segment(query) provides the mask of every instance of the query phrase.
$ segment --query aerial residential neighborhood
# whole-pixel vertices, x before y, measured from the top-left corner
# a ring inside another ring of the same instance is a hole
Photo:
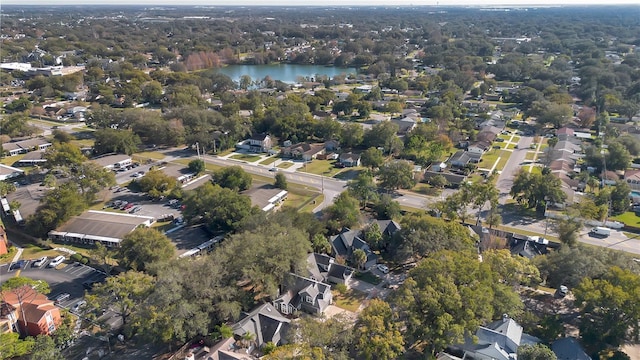
[[[3,4],[0,14],[0,359],[161,359],[210,360],[237,359],[640,360],[640,21],[638,5],[582,6],[337,6],[48,5]]]

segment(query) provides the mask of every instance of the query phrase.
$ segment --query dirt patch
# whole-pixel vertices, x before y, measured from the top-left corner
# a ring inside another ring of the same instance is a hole
[[[631,360],[640,360],[640,345],[636,344],[637,345],[626,345],[621,348],[623,352],[624,352],[629,356]]]

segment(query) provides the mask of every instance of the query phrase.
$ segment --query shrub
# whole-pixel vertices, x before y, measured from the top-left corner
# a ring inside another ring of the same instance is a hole
[[[89,263],[89,259],[85,257],[82,257],[80,261],[81,263],[85,265]]]
[[[71,254],[70,259],[74,261],[79,262],[82,260],[82,255],[78,253],[76,253],[72,255]]]

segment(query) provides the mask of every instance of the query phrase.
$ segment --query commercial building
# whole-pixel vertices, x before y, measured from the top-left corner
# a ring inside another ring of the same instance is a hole
[[[59,242],[68,242],[84,244],[94,244],[99,242],[108,247],[117,247],[125,236],[140,226],[150,226],[156,220],[151,217],[135,215],[89,210],[78,216],[74,217],[58,228],[49,232],[49,239]]]

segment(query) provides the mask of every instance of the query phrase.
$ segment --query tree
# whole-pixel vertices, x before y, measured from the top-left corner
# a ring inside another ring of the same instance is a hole
[[[147,192],[152,198],[159,198],[170,193],[178,184],[175,177],[169,176],[162,171],[157,169],[153,169],[145,174],[143,177],[137,180],[137,184],[142,192]]]
[[[333,204],[325,209],[325,211],[328,221],[327,226],[332,230],[337,231],[344,227],[350,227],[356,225],[359,220],[359,205],[357,200],[349,195],[346,191],[336,197]]]
[[[4,360],[12,359],[18,357],[23,356],[31,352],[34,345],[34,340],[32,337],[28,337],[22,340],[20,339],[20,335],[17,333],[11,332],[0,334],[0,359]]]
[[[122,153],[130,155],[137,151],[141,139],[131,131],[106,128],[95,131],[94,153],[99,155],[109,153]]]
[[[260,211],[256,207],[252,207],[251,201],[247,196],[239,194],[232,190],[220,187],[209,182],[186,194],[183,204],[185,208],[183,212],[184,219],[191,223],[198,222],[202,222],[212,231],[229,230],[233,230],[241,226],[243,220]]]
[[[376,219],[381,220],[389,220],[398,219],[401,215],[401,211],[400,204],[396,201],[388,194],[383,194],[376,202],[373,207],[376,214]]]
[[[374,182],[373,176],[368,172],[359,172],[355,179],[349,181],[347,185],[350,195],[351,195],[360,201],[362,207],[366,207],[369,201],[376,201],[377,197],[377,188]]]
[[[377,299],[372,299],[364,310],[359,315],[354,330],[356,334],[355,343],[359,356],[367,360],[374,359],[388,360],[397,358],[404,352],[404,341],[398,328],[394,313],[388,303]]]
[[[413,187],[415,184],[415,180],[413,174],[413,167],[408,161],[394,161],[386,164],[379,168],[378,175],[379,183],[380,187],[386,190],[393,190],[401,188],[405,189]]]
[[[331,245],[327,237],[322,234],[319,233],[312,237],[311,243],[313,251],[317,253],[324,253],[329,254],[331,251]]]
[[[167,261],[175,256],[175,246],[167,236],[160,232],[152,228],[146,228],[138,228],[124,237],[120,245],[117,257],[120,265],[126,268],[138,271],[145,271],[148,265],[156,262]]]
[[[108,277],[104,283],[95,285],[93,289],[93,293],[86,295],[87,305],[95,309],[111,309],[116,315],[121,317],[124,326],[128,326],[130,317],[136,312],[140,310],[143,303],[151,293],[155,285],[155,279],[151,276],[141,272],[133,271],[127,271],[116,276]]]
[[[346,148],[352,148],[357,147],[363,142],[364,131],[361,125],[357,123],[347,123],[342,125],[340,136],[342,146]]]
[[[47,161],[45,166],[49,168],[54,168],[58,166],[68,167],[73,166],[77,166],[86,161],[86,157],[81,152],[79,147],[72,143],[64,142],[54,142],[55,143],[44,152],[44,157]]]
[[[247,173],[239,166],[229,166],[214,172],[212,176],[212,181],[217,184],[224,188],[232,189],[236,191],[243,191],[248,189],[251,187],[252,179],[251,175]]]
[[[448,185],[449,184],[446,178],[442,175],[439,174],[434,176],[429,179],[429,183],[433,186],[441,189]]]
[[[479,262],[477,256],[473,251],[463,252],[445,250],[434,253],[422,261],[410,271],[406,280],[392,296],[391,301],[397,309],[400,319],[406,327],[405,336],[405,343],[415,344],[414,349],[425,354],[435,354],[451,344],[463,342],[465,335],[475,332],[480,325],[493,319],[494,315],[503,313],[514,314],[520,311],[522,304],[514,291],[494,278],[492,273],[486,264]]]
[[[383,244],[383,235],[377,222],[374,221],[367,227],[363,230],[364,240],[374,249],[381,249]]]
[[[384,162],[384,157],[382,151],[377,148],[371,147],[365,151],[361,155],[361,164],[372,169],[373,170],[380,167]]]
[[[356,249],[353,253],[353,261],[356,265],[358,269],[362,269],[364,266],[367,260],[367,256],[363,249]]]
[[[193,173],[196,174],[200,174],[204,172],[205,168],[205,163],[203,160],[199,159],[195,159],[191,161],[190,161],[188,165],[189,170]]]
[[[558,233],[559,240],[564,244],[570,246],[574,246],[578,242],[578,238],[579,232],[582,227],[582,223],[579,219],[570,217],[565,219],[560,219],[556,221],[556,229]]]
[[[566,194],[562,192],[560,179],[549,173],[544,174],[530,173],[520,170],[515,177],[510,193],[519,203],[530,208],[540,209],[544,207],[545,202],[554,203],[562,203],[566,198]]]
[[[542,344],[537,344],[533,345],[525,345],[518,347],[517,352],[518,359],[525,360],[557,360],[555,353],[548,347]]]
[[[640,334],[640,304],[637,300],[637,296],[640,291],[640,276],[627,270],[623,270],[617,267],[612,267],[599,279],[584,278],[578,287],[574,288],[573,292],[576,298],[576,304],[580,305],[582,318],[580,325],[580,334],[588,344],[606,345],[617,347],[621,345],[627,340],[637,339]]]
[[[370,130],[365,133],[364,138],[364,144],[368,147],[372,147],[376,148],[381,147],[383,148],[385,152],[391,153],[393,149],[393,145],[394,139],[397,139],[398,125],[395,124],[389,121],[384,121],[380,123],[373,126]]]
[[[396,233],[387,250],[391,253],[398,262],[415,261],[427,256],[435,252],[445,249],[460,251],[470,250],[474,248],[475,241],[473,240],[464,226],[457,222],[451,222],[429,216],[425,214],[412,214],[403,217],[401,221],[402,229]]]
[[[57,347],[52,337],[45,335],[40,335],[36,337],[35,342],[29,359],[36,360],[63,360],[64,358],[61,352]]]
[[[274,182],[274,186],[281,189],[286,190],[288,186],[286,177],[283,173],[279,172],[275,175]]]
[[[77,185],[72,182],[67,182],[48,192],[41,201],[41,204],[34,215],[28,218],[26,228],[32,235],[45,237],[48,232],[68,220],[73,216],[79,215],[87,206],[86,199],[78,195]]]
[[[631,156],[629,152],[624,145],[617,141],[615,141],[608,144],[608,152],[606,156],[606,164],[607,170],[615,171],[618,170],[626,170],[631,162]]]

